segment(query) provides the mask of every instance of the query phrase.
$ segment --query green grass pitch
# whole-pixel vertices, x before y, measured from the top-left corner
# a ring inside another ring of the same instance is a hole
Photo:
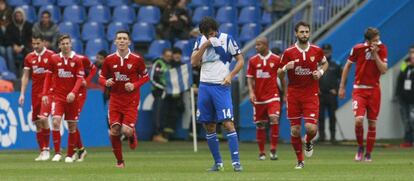
[[[386,148],[374,148],[373,163],[358,163],[353,160],[356,148],[352,146],[345,146],[315,145],[314,157],[306,159],[304,170],[294,170],[295,157],[290,144],[280,144],[278,152],[279,160],[275,161],[266,160],[262,161],[257,160],[257,147],[255,143],[240,143],[241,162],[245,170],[240,173],[233,172],[231,165],[227,144],[223,141],[220,146],[225,168],[225,172],[209,173],[204,170],[212,165],[212,160],[205,142],[199,142],[199,153],[192,152],[192,142],[172,142],[165,144],[161,144],[149,142],[140,142],[136,151],[131,151],[126,144],[123,145],[126,168],[122,169],[115,168],[115,159],[110,148],[89,148],[86,160],[82,163],[67,164],[62,162],[57,163],[49,161],[43,162],[36,162],[32,160],[37,156],[37,151],[0,151],[0,180],[23,180],[27,181],[44,180],[91,180],[167,180],[188,181],[197,180],[210,181],[233,180],[255,180],[259,181],[268,180],[367,180],[414,180],[414,149]]]

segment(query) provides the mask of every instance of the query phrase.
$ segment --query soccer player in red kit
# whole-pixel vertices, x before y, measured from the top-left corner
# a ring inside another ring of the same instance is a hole
[[[147,82],[149,79],[143,58],[131,52],[128,47],[131,43],[130,35],[128,31],[117,31],[114,42],[117,48],[116,52],[106,57],[102,67],[99,79],[99,83],[107,87],[111,87],[110,93],[109,108],[110,139],[112,144],[113,152],[117,160],[117,168],[124,168],[125,166],[122,153],[121,134],[124,134],[129,140],[129,145],[131,149],[135,149],[137,145],[137,139],[135,129],[137,119],[139,100],[140,102],[140,94],[139,90],[140,86]]]
[[[39,34],[34,34],[32,37],[32,44],[34,51],[30,53],[25,57],[24,64],[24,69],[22,79],[21,93],[19,99],[19,103],[21,106],[24,104],[25,98],[24,96],[30,76],[32,77],[32,120],[36,126],[36,136],[40,151],[39,156],[34,161],[44,161],[50,158],[49,148],[50,136],[50,127],[47,119],[50,113],[50,104],[42,105],[42,93],[43,87],[46,71],[49,63],[50,65],[51,58],[54,53],[53,51],[49,50],[45,47],[45,40],[43,36]],[[49,96],[49,91],[46,95]]]
[[[304,22],[300,22],[295,25],[295,33],[297,41],[294,45],[284,51],[281,60],[283,68],[277,70],[282,81],[284,77],[286,71],[288,75],[287,106],[287,116],[291,125],[291,143],[296,154],[298,162],[294,169],[302,169],[304,166],[304,161],[302,148],[301,131],[301,119],[303,118],[305,122],[306,133],[305,138],[305,154],[307,157],[311,157],[313,153],[313,145],[312,140],[317,133],[317,123],[319,116],[319,79],[328,68],[328,63],[322,49],[314,45],[309,43],[310,33],[310,25]]]
[[[270,153],[270,160],[278,160],[276,152],[279,135],[280,102],[280,97],[277,82],[277,73],[280,63],[280,57],[274,54],[269,49],[267,37],[257,37],[255,47],[258,54],[257,54],[250,58],[246,77],[248,85],[251,104],[254,104],[254,121],[256,125],[256,134],[259,150],[259,160],[265,160],[266,156],[265,155],[266,131],[265,126],[269,121],[270,127],[270,140],[271,144]],[[285,85],[283,80],[282,87],[286,86]]]
[[[78,112],[79,116],[83,108],[83,106],[86,100],[87,94],[87,86],[91,81],[95,74],[96,74],[97,70],[96,66],[91,62],[87,56],[80,55],[76,55],[81,59],[85,74],[84,79],[82,82],[82,85],[80,89],[77,98],[78,104],[78,108],[79,114]],[[77,140],[76,143],[76,154],[74,154],[73,159],[79,162],[83,161],[87,154],[87,152],[83,146],[79,128],[77,128],[76,133]]]
[[[76,135],[78,116],[78,101],[75,99],[82,84],[84,73],[82,62],[81,58],[72,51],[71,52],[72,45],[70,35],[63,35],[59,37],[58,42],[61,52],[52,56],[52,60],[47,73],[43,89],[43,94],[46,93],[50,86],[51,78],[53,77],[54,88],[53,93],[54,99],[52,103],[52,107],[54,138],[55,140],[55,132],[58,133],[61,125],[62,116],[65,115],[65,120],[67,121],[69,130],[68,143],[67,155],[65,159],[65,163],[72,163],[73,161],[72,157],[74,153],[74,149],[77,139],[77,133]],[[54,150],[57,152],[52,161],[60,161],[61,157],[60,150],[60,139],[60,133],[59,138],[54,142],[55,146],[58,150]],[[49,100],[47,96],[43,96],[42,100],[44,104],[48,104]]]
[[[365,115],[367,115],[368,123],[368,129],[366,145],[367,147],[364,160],[369,162],[372,161],[371,155],[376,138],[376,121],[379,113],[381,98],[380,82],[379,81],[381,75],[387,72],[387,48],[380,40],[380,33],[378,29],[370,27],[365,32],[364,36],[366,41],[363,43],[358,44],[353,47],[347,62],[344,67],[341,80],[339,92],[339,97],[344,99],[345,93],[345,85],[350,68],[355,63],[356,65],[355,78],[352,97],[353,100],[352,104],[355,118],[355,131],[358,144],[358,150],[355,156],[355,161],[362,161],[364,152],[363,139],[363,123]]]

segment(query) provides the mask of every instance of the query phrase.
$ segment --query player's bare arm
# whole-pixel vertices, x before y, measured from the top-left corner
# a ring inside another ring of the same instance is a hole
[[[329,64],[325,57],[324,57],[322,61],[319,63],[318,67],[322,67],[321,68],[317,70],[312,73],[313,77],[315,80],[319,80],[327,69],[328,69],[329,65]]]
[[[29,79],[30,70],[28,70],[24,69],[21,81],[21,90],[18,102],[21,107],[24,103],[24,99],[25,99],[24,95],[26,90]]]
[[[249,92],[249,95],[251,103],[254,103],[256,101],[256,97],[254,92],[255,82],[254,78],[252,77],[248,77],[247,80]]]
[[[225,77],[223,81],[223,85],[230,85],[232,80],[242,68],[244,65],[244,59],[242,55],[240,54],[239,54],[235,56],[235,58],[237,62],[234,69],[230,73],[230,74]]]
[[[387,70],[388,69],[387,64],[385,61],[381,60],[381,59],[378,53],[379,51],[379,47],[377,45],[373,44],[371,47],[371,55],[372,55],[378,69],[381,73],[381,74],[385,74]]]
[[[339,88],[339,93],[338,95],[340,99],[343,99],[345,96],[345,86],[350,69],[352,65],[352,63],[349,59],[346,64],[344,66],[343,71],[341,76],[341,80]]]
[[[203,55],[207,48],[211,46],[211,44],[210,40],[207,40],[206,42],[201,45],[199,49],[193,52],[191,56],[191,64],[196,66],[200,65],[201,59],[202,59],[202,55]]]

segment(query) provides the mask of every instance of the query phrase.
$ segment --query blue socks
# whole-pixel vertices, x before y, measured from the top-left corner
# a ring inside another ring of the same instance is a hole
[[[206,137],[209,148],[212,155],[214,159],[216,164],[219,163],[223,163],[221,156],[219,152],[219,144],[218,140],[217,135],[216,133],[212,133],[210,134],[206,134]],[[237,135],[236,136],[237,138]],[[236,143],[237,145],[237,142]]]
[[[238,138],[237,133],[235,130],[234,132],[230,132],[227,134],[228,144],[230,150],[232,162],[233,164],[238,163],[240,162],[239,155],[239,151]]]

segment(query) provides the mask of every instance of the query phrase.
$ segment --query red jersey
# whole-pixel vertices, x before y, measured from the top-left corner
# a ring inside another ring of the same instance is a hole
[[[46,73],[46,71],[51,61],[51,58],[54,53],[54,52],[45,48],[41,51],[43,52],[37,53],[36,51],[30,52],[32,53],[27,54],[24,60],[24,69],[27,70],[31,70],[32,82],[32,96],[37,95],[35,96],[39,96],[42,92],[43,87]]]
[[[149,80],[147,70],[143,58],[133,53],[129,52],[124,58],[120,56],[118,52],[116,52],[106,57],[102,66],[102,70],[100,74],[100,83],[105,85],[106,80],[112,78],[115,83],[110,89],[110,102],[117,105],[122,106],[128,105],[134,101],[138,103],[140,93],[138,88],[143,84]],[[126,83],[133,83],[135,88],[132,92],[126,91],[125,86]]]
[[[95,65],[91,62],[87,56],[80,55],[76,55],[81,59],[83,67],[85,73],[84,78],[87,83],[89,83],[95,74],[97,69],[96,69]],[[82,85],[79,91],[79,93],[81,93],[85,94],[87,89],[86,87]]]
[[[277,71],[280,66],[280,57],[270,52],[264,57],[258,54],[250,58],[249,61],[247,73],[246,77],[253,78],[255,81],[254,93],[255,93],[257,101],[255,104],[263,104],[271,102],[280,100],[279,96],[279,92],[277,82]]]
[[[52,61],[48,69],[52,74],[54,84],[55,88],[53,93],[56,99],[66,102],[66,98],[69,93],[73,91],[76,95],[77,91],[78,90],[74,90],[76,82],[77,82],[78,78],[83,78],[84,72],[82,63],[81,56],[74,54],[76,53],[72,51],[68,59],[63,57],[62,53],[56,54],[52,56]]]
[[[315,45],[308,44],[308,48],[305,50],[300,49],[296,44],[285,50],[282,56],[281,61],[282,66],[286,65],[289,61],[294,61],[294,68],[288,71],[288,92],[294,91],[297,92],[302,92],[311,94],[312,93],[319,93],[319,80],[313,79],[312,71],[318,70],[318,63],[327,61],[326,60],[322,49]]]
[[[354,46],[351,51],[350,55],[348,59],[351,63],[356,63],[355,79],[354,84],[358,86],[379,87],[379,81],[381,73],[377,67],[375,60],[371,56],[370,46],[366,43],[361,43]],[[379,49],[378,54],[380,58],[383,62],[387,63],[387,47],[381,43],[378,45]]]

